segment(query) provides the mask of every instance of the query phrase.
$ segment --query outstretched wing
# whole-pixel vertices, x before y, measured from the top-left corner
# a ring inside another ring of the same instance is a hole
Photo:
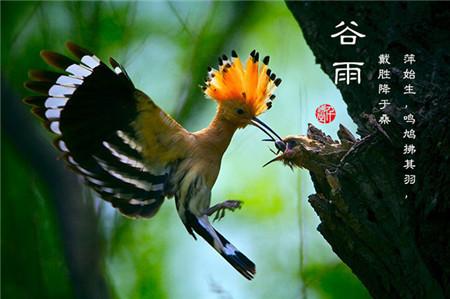
[[[29,75],[32,80],[25,83],[26,87],[44,95],[27,97],[23,101],[35,107],[31,110],[43,120],[47,128],[58,136],[53,143],[61,151],[70,168],[82,175],[88,185],[92,187],[104,199],[110,202],[124,214],[135,217],[151,217],[157,212],[168,192],[168,180],[172,164],[183,156],[189,143],[190,134],[168,115],[153,103],[151,99],[136,89],[123,68],[111,58],[113,70],[88,51],[68,41],[67,47],[81,62],[76,61],[54,52],[42,51],[41,55],[48,64],[63,70],[63,72],[39,71],[30,71]]]

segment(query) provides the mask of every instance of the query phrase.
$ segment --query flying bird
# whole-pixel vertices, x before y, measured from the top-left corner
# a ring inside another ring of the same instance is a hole
[[[166,198],[174,197],[178,214],[187,230],[194,238],[198,235],[208,242],[218,253],[246,278],[250,280],[255,274],[255,264],[219,233],[209,221],[209,216],[223,217],[225,211],[240,208],[242,202],[230,200],[211,206],[211,191],[219,173],[222,157],[237,129],[252,125],[262,130],[273,140],[276,133],[256,117],[271,107],[275,89],[282,81],[268,68],[269,56],[265,57],[260,64],[258,51],[253,50],[244,65],[234,50],[231,59],[224,55],[219,58],[219,69],[208,68],[208,76],[202,89],[206,96],[216,101],[217,111],[211,123],[205,128],[196,132],[189,132],[155,104],[149,96],[135,88],[124,68],[110,57],[111,68],[89,51],[69,41],[66,46],[76,59],[49,51],[41,51],[41,55],[46,63],[59,69],[59,72],[39,70],[29,71],[30,80],[25,83],[25,87],[43,95],[26,97],[24,101],[33,106],[32,110],[51,132],[57,135],[54,144],[61,152],[69,167],[83,177],[85,182],[103,198],[125,215],[136,218],[141,217],[149,218],[155,215]]]

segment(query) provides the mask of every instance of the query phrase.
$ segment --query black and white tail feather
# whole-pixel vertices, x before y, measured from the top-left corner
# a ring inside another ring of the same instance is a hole
[[[70,168],[82,175],[86,182],[90,186],[104,199],[110,202],[124,214],[133,217],[151,217],[156,213],[163,202],[168,175],[167,170],[150,169],[145,163],[142,154],[142,147],[139,143],[132,123],[137,113],[135,92],[137,92],[124,69],[114,60],[110,59],[113,71],[90,52],[68,41],[66,46],[80,62],[51,51],[42,51],[41,56],[49,64],[64,72],[40,71],[29,71],[30,81],[26,82],[25,87],[44,95],[26,97],[24,101],[33,106],[32,111],[43,120],[46,127],[58,136],[53,143],[62,153]]]
[[[197,217],[187,211],[186,227],[193,237],[196,238],[192,230],[198,234],[206,241],[231,265],[248,280],[252,280],[256,272],[255,264],[216,230],[214,228],[210,223],[207,216]]]

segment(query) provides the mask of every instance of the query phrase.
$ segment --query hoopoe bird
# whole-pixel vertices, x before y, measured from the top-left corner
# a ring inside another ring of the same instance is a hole
[[[135,88],[124,68],[110,57],[111,69],[95,55],[69,41],[66,46],[78,61],[54,52],[41,51],[41,55],[46,63],[57,68],[63,72],[36,70],[29,71],[30,80],[25,83],[25,87],[43,95],[26,97],[24,101],[33,106],[32,111],[43,120],[46,127],[57,136],[53,143],[61,152],[69,167],[83,177],[86,184],[98,193],[101,198],[109,202],[122,213],[128,216],[149,218],[155,215],[166,198],[174,197],[178,214],[186,229],[194,238],[198,235],[208,242],[220,255],[247,279],[252,279],[255,274],[255,264],[213,228],[208,217],[215,214],[216,218],[223,217],[226,209],[232,211],[241,206],[241,201],[230,200],[211,206],[211,191],[218,176],[222,157],[237,129],[252,125],[258,127],[273,139],[272,134],[278,135],[256,117],[271,107],[274,91],[281,81],[268,67],[269,57],[265,57],[260,66],[258,53],[254,50],[244,66],[234,50],[230,60],[224,55],[220,57],[218,70],[208,67],[208,77],[203,88],[204,94],[218,103],[216,115],[207,127],[197,132],[189,132],[161,109],[143,92]]]

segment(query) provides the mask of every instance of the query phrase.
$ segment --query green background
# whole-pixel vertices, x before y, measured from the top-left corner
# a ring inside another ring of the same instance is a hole
[[[2,107],[1,168],[2,298],[86,298],[95,294],[99,298],[363,298],[370,297],[359,281],[339,259],[316,230],[319,220],[307,202],[307,196],[314,192],[309,175],[305,170],[293,170],[276,163],[264,169],[260,166],[273,157],[267,145],[259,141],[266,136],[253,127],[238,131],[224,157],[221,172],[213,191],[212,201],[216,203],[228,199],[244,200],[243,209],[229,214],[215,226],[258,265],[254,281],[246,281],[225,262],[203,240],[195,242],[178,219],[173,200],[168,200],[155,217],[149,220],[133,220],[125,218],[81,184],[81,180],[65,168],[56,151],[50,144],[52,136],[43,129],[20,99],[29,94],[23,87],[29,68],[47,68],[38,55],[41,48],[67,53],[63,43],[69,39],[93,50],[103,61],[111,56],[124,65],[136,87],[147,93],[165,110],[191,131],[205,127],[214,115],[215,103],[204,98],[199,87],[206,75],[207,65],[216,66],[217,56],[235,49],[244,59],[254,48],[263,56],[271,55],[271,69],[282,79],[273,108],[260,117],[282,135],[305,134],[309,122],[335,137],[339,122],[354,132],[356,127],[346,113],[346,107],[332,81],[322,73],[304,40],[300,29],[284,2],[1,2],[1,37]],[[327,125],[320,125],[314,118],[315,107],[325,103],[333,105],[337,112],[336,121]]]

